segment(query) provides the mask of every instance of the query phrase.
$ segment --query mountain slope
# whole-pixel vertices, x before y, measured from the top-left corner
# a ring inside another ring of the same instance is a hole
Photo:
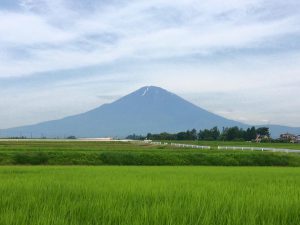
[[[144,87],[110,104],[105,104],[97,108],[82,114],[68,117],[58,120],[46,122],[34,125],[9,129],[1,131],[2,136],[17,136],[21,135],[29,137],[31,136],[36,137],[44,136],[49,137],[62,137],[72,135],[79,137],[102,137],[100,136],[124,137],[132,133],[141,134],[161,132],[176,132],[194,128],[198,129],[209,128],[216,126],[220,128],[225,127],[238,126],[243,128],[248,127],[248,125],[233,121],[209,112],[185,100],[180,97],[165,90],[157,87],[149,86],[151,87]]]

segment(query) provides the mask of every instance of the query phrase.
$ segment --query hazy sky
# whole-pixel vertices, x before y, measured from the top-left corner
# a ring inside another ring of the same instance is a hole
[[[0,0],[0,128],[5,128],[55,119],[85,111],[116,99],[142,86],[155,85],[169,90],[206,109],[229,118],[252,124],[263,124],[268,123],[300,126],[300,0],[294,0],[161,0]]]

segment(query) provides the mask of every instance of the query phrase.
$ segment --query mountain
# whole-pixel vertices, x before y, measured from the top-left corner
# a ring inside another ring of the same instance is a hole
[[[249,127],[248,125],[219,116],[197,106],[172,93],[158,87],[148,86],[140,89],[112,103],[103,105],[90,111],[58,120],[49,121],[33,125],[7,129],[1,131],[2,136],[28,136],[39,137],[43,136],[50,137],[61,137],[73,135],[79,137],[101,137],[105,136],[118,137],[124,137],[130,134],[140,134],[167,132],[178,132],[194,128],[198,129],[209,128],[216,126],[220,128],[236,126],[244,128]],[[272,126],[272,135],[278,135],[279,133],[288,131],[292,128],[276,126]],[[300,133],[300,128],[295,128],[295,132]],[[273,128],[276,133],[273,133]]]

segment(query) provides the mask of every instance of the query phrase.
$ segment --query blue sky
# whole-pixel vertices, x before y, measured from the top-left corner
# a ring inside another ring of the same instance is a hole
[[[296,0],[281,1],[277,0],[205,0],[201,1],[187,0],[129,0],[0,0],[0,128],[29,124],[79,113],[112,101],[142,86],[155,85],[176,93],[199,106],[226,117],[250,124],[263,124],[267,123],[300,126],[300,2]]]

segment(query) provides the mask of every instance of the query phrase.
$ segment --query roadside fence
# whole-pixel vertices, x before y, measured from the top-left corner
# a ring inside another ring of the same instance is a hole
[[[211,149],[211,147],[209,146],[192,145],[190,144],[173,143],[162,142],[146,141],[135,141],[138,143],[148,144],[155,145],[164,145],[162,146],[169,145],[175,147],[181,148],[185,148],[202,149]]]
[[[300,150],[288,149],[273,148],[269,148],[253,147],[244,147],[228,146],[218,146],[218,150],[240,150],[245,151],[243,150],[252,151],[264,151],[281,152],[292,153],[292,152],[296,153],[300,153]]]
[[[283,149],[277,148],[257,147],[250,147],[230,146],[217,146],[217,149],[220,150],[233,150],[252,151],[269,151],[276,152],[295,153],[300,153],[300,150],[292,149]],[[210,146],[204,146],[187,144],[179,143],[172,143],[153,141],[147,140],[145,141],[134,141],[138,143],[139,143],[155,145],[167,145],[179,148],[185,148],[202,149],[206,149],[208,150],[213,148]]]

